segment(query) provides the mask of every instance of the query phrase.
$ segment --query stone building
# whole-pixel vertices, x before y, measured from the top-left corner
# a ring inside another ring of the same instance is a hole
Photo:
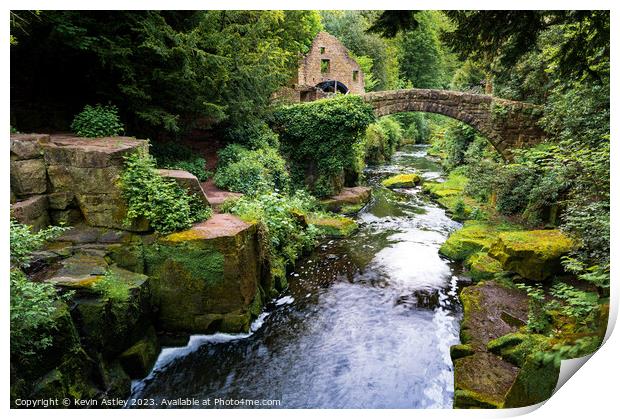
[[[275,97],[289,101],[297,102],[312,101],[326,96],[330,93],[338,92],[344,94],[364,94],[364,75],[358,63],[351,57],[346,47],[335,37],[326,32],[319,32],[313,41],[310,51],[300,60],[297,75],[292,81],[290,86],[281,90]]]

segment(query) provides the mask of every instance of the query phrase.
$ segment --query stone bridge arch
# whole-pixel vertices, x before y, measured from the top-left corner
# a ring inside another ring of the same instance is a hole
[[[372,92],[362,95],[363,99],[374,108],[375,114],[379,117],[401,112],[428,112],[444,115],[460,121],[473,127],[488,139],[499,153],[506,159],[510,158],[512,149],[531,146],[541,142],[544,137],[544,133],[539,127],[537,123],[543,111],[539,106],[527,103],[502,99],[486,95],[444,90],[428,89],[404,89],[391,91]]]

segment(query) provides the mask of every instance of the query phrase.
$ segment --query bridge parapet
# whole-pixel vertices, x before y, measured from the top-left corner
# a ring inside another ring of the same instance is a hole
[[[390,91],[372,92],[362,95],[363,99],[374,107],[376,116],[384,116],[401,112],[428,112],[440,114],[456,119],[473,127],[488,139],[503,157],[507,159],[511,157],[511,149],[526,147],[534,145],[544,140],[544,133],[538,125],[538,121],[543,112],[540,106],[527,103],[502,99],[488,95],[433,89],[403,89]]]

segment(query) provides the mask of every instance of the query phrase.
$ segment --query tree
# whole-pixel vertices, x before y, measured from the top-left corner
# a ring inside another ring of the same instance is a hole
[[[224,124],[235,125],[261,118],[268,105],[271,94],[291,78],[299,55],[306,51],[321,25],[318,12],[305,11],[46,11],[29,24],[29,36],[20,35],[20,41],[11,51],[12,110],[19,127],[38,129],[48,127],[65,130],[75,113],[86,104],[110,102],[118,106],[130,133],[155,137],[180,133],[195,127],[206,128]],[[47,118],[37,121],[27,120],[33,107]]]

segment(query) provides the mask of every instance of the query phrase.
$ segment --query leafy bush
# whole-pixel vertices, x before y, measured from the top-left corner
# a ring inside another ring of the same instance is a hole
[[[45,242],[54,239],[69,228],[66,227],[51,226],[34,233],[31,226],[22,224],[12,219],[10,221],[10,245],[11,265],[20,268],[27,268],[29,264],[32,252],[41,248]]]
[[[550,327],[550,320],[546,311],[545,300],[545,294],[543,288],[538,284],[534,285],[520,284],[515,284],[517,288],[524,290],[527,294],[529,298],[528,303],[529,308],[528,313],[527,330],[533,333],[544,333]]]
[[[403,139],[403,131],[401,126],[396,120],[389,117],[383,117],[377,122],[368,126],[364,137],[365,149],[365,158],[366,162],[374,164],[381,163],[390,159]]]
[[[27,362],[29,358],[52,345],[55,323],[53,315],[57,309],[56,302],[59,298],[53,285],[48,283],[31,282],[20,269],[11,269],[10,276],[10,336],[11,354],[20,358],[21,362]]]
[[[243,124],[229,128],[226,133],[228,140],[232,143],[237,143],[251,149],[274,148],[279,148],[279,140],[278,135],[263,121]]]
[[[299,257],[303,250],[308,250],[314,247],[319,232],[312,226],[305,226],[305,222],[301,218],[307,213],[317,207],[316,200],[305,192],[297,191],[294,195],[288,196],[274,192],[268,192],[252,197],[245,196],[237,200],[224,203],[222,210],[236,215],[246,221],[259,222],[265,239],[264,243],[270,255],[274,257],[283,256],[288,263],[292,263]]]
[[[252,195],[268,191],[278,191],[285,192],[289,190],[290,180],[285,161],[275,148],[270,147],[253,150],[248,149],[238,144],[230,144],[218,153],[218,168],[214,178],[215,184],[220,188]]]
[[[10,271],[10,301],[11,355],[19,358],[21,363],[27,363],[32,356],[45,349],[51,345],[53,333],[55,326],[53,315],[57,309],[56,303],[59,299],[53,284],[33,282],[28,279],[21,269],[28,267],[32,253],[42,247],[46,241],[54,239],[68,228],[61,227],[49,227],[38,232],[33,232],[30,226],[10,220],[10,239],[11,263],[12,267]]]
[[[86,105],[83,111],[76,115],[71,125],[71,130],[77,135],[85,137],[96,137],[117,136],[125,131],[118,115],[118,109],[112,105],[104,105],[98,104],[94,106]]]
[[[163,178],[156,170],[155,160],[152,156],[133,153],[125,158],[125,167],[120,178],[120,184],[124,198],[128,201],[127,221],[130,222],[140,217],[145,217],[156,231],[164,234],[189,228],[193,223],[207,219],[211,216],[211,209],[205,206],[199,197],[187,192],[173,180]]]
[[[279,133],[283,152],[291,166],[291,173],[295,184],[300,185],[306,184],[316,196],[326,196],[336,193],[342,188],[345,170],[354,171],[356,147],[367,127],[375,119],[372,107],[364,102],[360,96],[344,95],[333,98],[279,108],[274,114],[274,130]]]
[[[156,160],[158,167],[167,169],[184,170],[193,174],[202,182],[206,181],[209,177],[209,173],[206,169],[206,160],[184,145],[170,142],[164,142],[162,143],[153,143],[150,151]]]

